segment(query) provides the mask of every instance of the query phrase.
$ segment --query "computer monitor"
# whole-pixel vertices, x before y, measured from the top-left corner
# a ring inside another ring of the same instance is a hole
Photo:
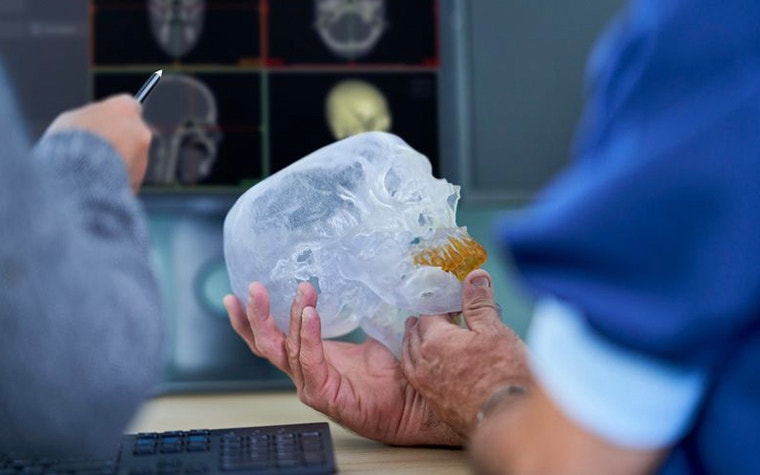
[[[155,134],[149,170],[140,197],[149,213],[153,251],[173,330],[168,369],[172,384],[197,389],[199,381],[265,386],[283,376],[271,367],[259,364],[232,331],[220,302],[226,279],[220,232],[225,213],[245,189],[312,151],[348,133],[366,129],[389,130],[429,157],[435,175],[462,186],[463,204],[493,202],[519,207],[567,163],[581,103],[583,69],[594,38],[626,0],[520,2],[505,0],[0,0],[0,55],[12,79],[33,141],[60,111],[118,92],[135,93],[154,70],[162,69],[165,76],[143,106]]]
[[[144,117],[155,133],[142,194],[225,192],[238,194],[253,184],[315,150],[349,134],[366,130],[385,130],[397,134],[430,159],[435,173],[439,174],[438,77],[440,71],[437,0],[180,0],[9,0],[0,9],[29,18],[26,51],[21,52],[12,68],[20,70],[22,102],[39,132],[59,109],[118,93],[135,92],[153,71],[163,69],[163,78],[144,103]]]
[[[163,70],[163,78],[144,103],[143,115],[154,133],[146,179],[139,196],[147,211],[151,228],[151,252],[162,288],[170,332],[165,385],[166,390],[288,386],[288,377],[253,356],[231,329],[220,299],[229,290],[222,251],[222,222],[229,207],[249,187],[313,151],[347,135],[366,130],[385,130],[396,134],[429,158],[435,174],[441,176],[439,83],[441,74],[439,0],[0,0],[0,54],[9,71],[33,141],[61,111],[118,93],[134,94],[155,70]]]
[[[387,127],[430,158],[435,174],[461,185],[464,201],[523,204],[567,163],[581,104],[583,69],[593,42],[612,15],[623,7],[625,0],[519,2],[499,0],[4,0],[0,2],[0,54],[15,83],[32,138],[38,137],[58,112],[114,92],[135,92],[152,71],[161,67],[168,76],[146,105],[149,120],[155,121],[158,135],[143,195],[182,193],[185,198],[216,192],[233,196],[296,159],[335,139],[326,110],[328,98],[337,98],[333,121],[352,114],[340,97],[359,98],[363,112],[387,108],[392,120],[353,118],[369,127]],[[182,104],[167,111],[166,101]]]

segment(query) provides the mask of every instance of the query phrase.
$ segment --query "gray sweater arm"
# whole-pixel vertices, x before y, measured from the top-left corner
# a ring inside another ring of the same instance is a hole
[[[21,149],[0,158],[0,376],[0,451],[30,454],[105,454],[115,449],[118,439],[149,390],[160,381],[164,324],[160,317],[159,291],[149,264],[146,222],[138,203],[130,191],[125,167],[113,148],[102,139],[84,132],[69,132],[44,138],[29,157]]]

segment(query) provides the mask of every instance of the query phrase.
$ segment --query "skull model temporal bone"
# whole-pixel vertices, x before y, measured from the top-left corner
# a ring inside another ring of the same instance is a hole
[[[456,223],[456,208],[459,197],[459,187],[433,177],[430,162],[398,137],[384,132],[367,132],[350,137],[322,148],[255,185],[241,196],[229,212],[224,222],[224,252],[233,292],[245,304],[248,299],[247,285],[254,280],[263,283],[270,292],[271,312],[281,329],[288,329],[290,302],[300,281],[312,281],[319,294],[318,307],[322,320],[322,337],[341,336],[359,327],[399,355],[405,318],[410,315],[452,312],[461,310],[461,279],[435,259],[458,251],[449,243],[474,244],[480,257],[469,267],[475,267],[485,261],[485,252]]]

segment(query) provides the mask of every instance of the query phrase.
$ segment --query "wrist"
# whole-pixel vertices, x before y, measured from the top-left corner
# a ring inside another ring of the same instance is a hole
[[[528,390],[526,386],[514,384],[510,384],[497,389],[485,400],[477,414],[477,425],[480,426],[487,417],[492,414],[502,410],[512,405],[516,402],[523,399],[528,395]]]

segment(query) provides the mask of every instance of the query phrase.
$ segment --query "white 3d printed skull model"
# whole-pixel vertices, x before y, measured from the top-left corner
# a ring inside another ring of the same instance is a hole
[[[459,187],[432,176],[430,162],[398,137],[384,132],[368,132],[353,136],[320,149],[257,184],[241,196],[229,212],[224,222],[224,253],[233,291],[245,306],[248,300],[248,284],[254,280],[263,283],[269,289],[272,313],[280,328],[286,331],[289,324],[289,309],[299,281],[311,281],[319,293],[318,310],[322,318],[322,337],[338,337],[360,327],[370,336],[379,340],[399,357],[406,316],[418,314],[435,314],[461,310],[461,278],[485,260],[485,251],[455,221]]]

